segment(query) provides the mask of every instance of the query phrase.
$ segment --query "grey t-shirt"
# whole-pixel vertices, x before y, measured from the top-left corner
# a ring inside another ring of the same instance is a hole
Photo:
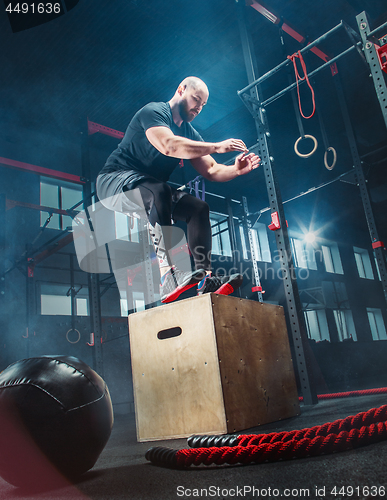
[[[175,135],[185,137],[197,141],[203,141],[202,137],[193,127],[189,122],[183,122],[180,128],[174,123],[170,106],[168,102],[164,103],[149,103],[142,108],[135,114],[128,127],[122,140],[118,146],[108,158],[105,165],[100,174],[115,172],[122,172],[133,171],[135,180],[137,172],[140,178],[145,174],[165,182],[168,180],[173,171],[179,163],[179,159],[166,156],[159,152],[148,140],[145,133],[147,129],[159,126],[164,126],[170,128]]]

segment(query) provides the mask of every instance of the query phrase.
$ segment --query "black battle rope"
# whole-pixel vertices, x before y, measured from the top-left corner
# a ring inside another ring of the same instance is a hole
[[[191,449],[176,450],[162,447],[152,447],[146,453],[145,458],[156,465],[173,468],[186,468],[192,465],[211,465],[263,463],[316,456],[353,449],[382,441],[387,439],[387,404],[379,408],[375,408],[329,423],[299,430],[276,432],[265,434],[210,436],[193,436],[187,440]]]

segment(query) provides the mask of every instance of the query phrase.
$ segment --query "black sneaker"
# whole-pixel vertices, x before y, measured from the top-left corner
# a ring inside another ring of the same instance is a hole
[[[220,277],[208,275],[198,284],[198,295],[212,292],[216,294],[228,295],[232,293],[239,288],[242,284],[243,280],[243,276],[239,274],[233,274],[229,276]]]
[[[179,271],[173,268],[164,275],[160,288],[161,302],[164,303],[168,303],[177,299],[182,293],[198,284],[203,278],[205,272],[203,269],[190,272]]]

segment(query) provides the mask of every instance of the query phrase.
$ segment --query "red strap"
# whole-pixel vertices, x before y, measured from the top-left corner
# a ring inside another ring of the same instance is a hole
[[[314,115],[316,107],[315,102],[315,98],[314,91],[309,81],[308,77],[305,63],[302,55],[300,51],[286,58],[290,59],[293,63],[296,78],[299,107],[300,113],[303,118],[308,119]],[[303,114],[300,97],[299,88],[299,81],[303,81],[305,79],[311,91],[312,97],[313,106],[313,110],[309,117]],[[296,59],[299,58],[304,75],[302,78],[300,75],[297,66]]]
[[[380,248],[380,247],[383,248],[385,247],[384,243],[381,241],[377,241],[372,243],[372,247],[373,249]]]

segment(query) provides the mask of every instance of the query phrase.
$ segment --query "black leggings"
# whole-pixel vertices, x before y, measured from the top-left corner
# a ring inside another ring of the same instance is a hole
[[[139,189],[149,221],[152,226],[160,225],[161,226],[171,226],[171,220],[187,222],[187,242],[195,263],[195,269],[200,269],[211,270],[211,245],[212,241],[210,220],[209,219],[209,207],[207,203],[199,199],[188,194],[170,187],[169,185],[161,181],[148,179],[136,184],[135,188]]]

